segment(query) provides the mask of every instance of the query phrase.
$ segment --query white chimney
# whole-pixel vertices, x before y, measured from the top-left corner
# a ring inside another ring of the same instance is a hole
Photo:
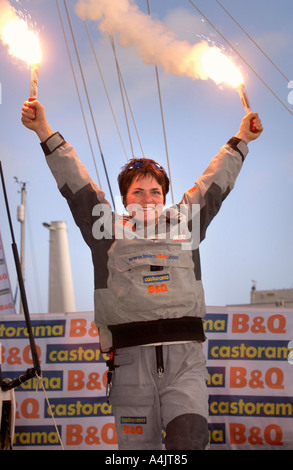
[[[55,222],[52,222],[51,225],[44,223],[43,225],[50,230],[50,246],[49,269],[49,289],[48,312],[51,313],[56,313],[75,312],[75,302],[73,284],[71,267],[68,242],[66,222],[59,221]]]

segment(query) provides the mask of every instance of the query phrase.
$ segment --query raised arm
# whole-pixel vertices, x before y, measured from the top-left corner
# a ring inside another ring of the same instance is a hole
[[[221,148],[217,155],[213,158],[204,173],[196,181],[194,187],[185,193],[181,202],[189,205],[191,215],[193,204],[200,204],[200,240],[204,240],[207,228],[212,220],[218,212],[223,202],[233,188],[244,161],[248,153],[248,143],[258,138],[264,129],[257,113],[251,113],[244,117],[237,134],[229,140],[227,144]],[[254,119],[254,126],[258,132],[252,132],[250,128],[251,119]]]
[[[94,241],[92,230],[93,225],[96,219],[93,215],[93,208],[98,204],[110,204],[106,201],[104,192],[96,185],[89,175],[87,170],[77,156],[73,147],[67,143],[59,132],[54,133],[48,123],[46,119],[44,108],[37,100],[33,102],[25,102],[22,111],[22,123],[29,129],[35,131],[41,142],[41,146],[46,158],[47,163],[57,183],[58,188],[67,201],[76,223],[80,229],[85,240],[89,246],[93,245]]]

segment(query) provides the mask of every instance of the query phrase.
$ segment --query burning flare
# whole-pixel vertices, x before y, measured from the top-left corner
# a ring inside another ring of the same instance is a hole
[[[42,58],[42,54],[39,39],[37,33],[29,29],[27,22],[23,19],[19,18],[15,10],[7,0],[0,0],[0,38],[3,43],[8,46],[9,54],[27,63],[31,68],[30,95],[30,100],[37,99],[38,89],[39,67]]]
[[[42,56],[38,35],[34,31],[30,30],[27,24],[24,20],[19,18],[15,18],[7,24],[3,26],[1,33],[1,38],[4,44],[8,45],[9,49],[9,53],[15,57],[24,61],[29,65],[38,64],[40,63]]]
[[[242,75],[240,71],[236,66],[219,48],[215,47],[211,47],[208,49],[206,49],[201,58],[201,64],[198,66],[203,70],[201,71],[217,84],[225,83],[230,85],[236,88],[243,83],[243,79]]]
[[[226,84],[238,89],[239,94],[246,114],[250,113],[251,109],[244,85],[244,81],[241,73],[232,60],[227,57],[219,47],[211,47],[205,40],[193,45],[186,41],[178,40],[174,32],[161,22],[141,12],[133,0],[78,0],[75,6],[75,12],[83,21],[88,20],[96,21],[101,32],[117,36],[121,46],[125,48],[134,47],[137,54],[147,64],[161,65],[166,73],[170,73],[202,80],[212,79],[217,85]]]
[[[26,21],[18,16],[16,11],[7,0],[0,0],[0,38],[3,43],[8,46],[9,52],[11,55],[25,62],[30,66],[41,63],[42,54],[38,36],[36,32],[30,30]]]
[[[168,73],[204,80],[210,79],[214,80],[216,84],[227,83],[236,88],[243,80],[240,72],[231,60],[217,47],[211,47],[205,40],[193,45],[188,42],[177,39],[175,33],[163,23],[140,11],[134,0],[78,0],[75,7],[76,14],[83,20],[97,21],[101,32],[113,35],[117,35],[120,45],[125,48],[134,47],[137,54],[147,64],[160,65]]]

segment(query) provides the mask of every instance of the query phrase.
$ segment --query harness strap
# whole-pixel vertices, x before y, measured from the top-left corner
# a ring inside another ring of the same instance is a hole
[[[108,368],[107,376],[106,395],[107,401],[109,404],[109,398],[111,389],[112,379],[112,375],[114,371],[114,355],[115,355],[114,351],[111,351],[109,354],[109,358],[106,362],[106,364]]]
[[[162,345],[158,345],[157,347],[156,345],[156,355],[157,371],[160,378],[161,378],[164,372],[164,365],[163,354],[163,350]]]
[[[123,348],[128,347],[156,343],[183,341],[193,341],[204,342],[206,339],[202,319],[197,317],[180,317],[182,318],[163,319],[152,321],[135,322],[116,325],[109,325],[108,327],[112,334],[113,344],[113,349]]]

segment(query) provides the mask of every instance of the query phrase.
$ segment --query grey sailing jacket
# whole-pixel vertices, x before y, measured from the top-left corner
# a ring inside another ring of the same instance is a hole
[[[156,233],[151,233],[147,239],[135,228],[131,218],[121,217],[112,211],[103,191],[98,188],[77,156],[72,146],[66,142],[60,134],[56,133],[41,145],[46,156],[47,162],[56,181],[61,194],[66,198],[74,219],[91,251],[94,268],[94,281],[95,321],[99,331],[101,351],[107,352],[113,348],[168,341],[204,340],[200,323],[205,314],[205,305],[198,245],[204,239],[208,225],[219,210],[223,201],[233,188],[236,180],[248,151],[247,144],[235,138],[231,139],[212,160],[207,169],[191,189],[184,193],[181,203],[166,209],[159,221]]]

